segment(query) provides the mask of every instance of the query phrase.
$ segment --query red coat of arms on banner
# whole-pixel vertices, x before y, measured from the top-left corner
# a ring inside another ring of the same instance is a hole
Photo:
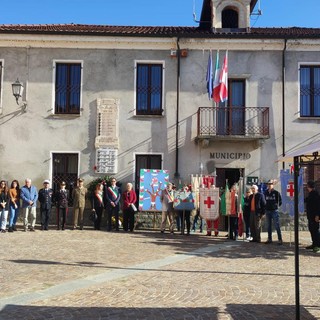
[[[294,183],[293,181],[289,181],[287,185],[287,196],[291,198],[295,197],[294,196]]]
[[[210,220],[215,220],[219,218],[219,189],[217,188],[200,188],[200,213],[202,218]]]

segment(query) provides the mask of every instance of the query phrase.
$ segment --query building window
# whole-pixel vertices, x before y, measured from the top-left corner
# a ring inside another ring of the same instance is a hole
[[[228,8],[222,11],[222,28],[238,28],[238,20],[239,20],[238,16],[238,12],[232,9]]]
[[[320,66],[301,66],[300,69],[300,117],[320,117]]]
[[[163,110],[162,109],[163,82],[163,64],[147,64],[137,63],[136,86],[136,115],[161,115]]]
[[[143,169],[162,169],[162,156],[158,154],[157,155],[153,154],[140,154],[135,156],[135,184],[136,182],[135,188],[138,193],[136,194],[139,194],[140,177],[140,170]]]
[[[55,86],[55,114],[80,114],[80,110],[81,76],[81,63],[56,63]]]

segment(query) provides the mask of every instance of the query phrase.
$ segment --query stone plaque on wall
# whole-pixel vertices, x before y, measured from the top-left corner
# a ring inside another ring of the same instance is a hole
[[[96,173],[112,174],[117,173],[117,162],[118,150],[113,148],[102,148],[96,150],[96,170],[95,168]]]
[[[97,133],[95,141],[95,147],[98,148],[104,147],[108,147],[119,148],[119,100],[115,99],[97,99]]]

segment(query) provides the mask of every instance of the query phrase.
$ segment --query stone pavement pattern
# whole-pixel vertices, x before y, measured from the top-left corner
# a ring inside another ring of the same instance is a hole
[[[283,232],[285,242],[283,246],[259,244],[227,240],[224,236],[210,237],[196,233],[189,236],[161,234],[157,231],[138,231],[134,233],[95,231],[89,229],[81,231],[60,231],[14,232],[0,235],[1,246],[0,277],[0,319],[155,319],[208,319],[212,320],[237,319],[295,319],[294,245],[289,243],[293,238],[293,233]],[[301,232],[299,237],[300,247],[300,289],[301,319],[320,319],[320,255],[304,249],[310,239],[308,232]],[[262,240],[266,240],[265,233]]]

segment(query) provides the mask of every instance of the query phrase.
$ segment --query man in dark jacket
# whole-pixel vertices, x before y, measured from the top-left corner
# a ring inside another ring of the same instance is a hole
[[[121,192],[120,188],[116,185],[116,179],[112,177],[110,180],[111,184],[109,187],[105,186],[103,187],[105,188],[104,193],[104,201],[106,208],[107,214],[108,226],[107,230],[110,231],[112,230],[112,218],[114,215],[115,221],[115,230],[119,232],[119,204],[121,196]]]
[[[60,185],[60,190],[56,193],[55,197],[57,212],[57,230],[65,230],[66,218],[67,218],[68,208],[69,192],[66,188],[66,184],[63,180]]]
[[[282,199],[280,193],[276,190],[274,188],[274,181],[270,179],[267,183],[268,187],[264,194],[266,201],[266,216],[268,227],[268,240],[264,243],[268,244],[272,243],[272,219],[274,222],[275,228],[277,232],[278,240],[278,244],[282,246],[282,236],[280,226],[279,216],[279,212],[278,210],[279,208],[282,204]]]
[[[50,183],[50,181],[48,180],[44,180],[43,183],[43,188],[39,190],[38,199],[40,203],[40,208],[41,226],[41,230],[48,230],[48,227],[50,219],[51,214],[51,210],[53,203],[53,190],[49,187]]]
[[[264,195],[262,193],[258,192],[258,188],[257,185],[252,185],[251,189],[252,189],[253,194],[249,196],[251,197],[249,198],[250,206],[250,227],[252,239],[250,242],[256,242],[260,243],[261,241],[261,218],[264,216],[266,203]]]
[[[309,193],[306,199],[306,209],[308,222],[308,226],[311,236],[312,241],[312,245],[308,246],[307,249],[312,249],[316,253],[320,253],[320,244],[319,227],[320,205],[320,197],[319,193],[315,190],[315,182],[313,181],[308,181],[307,185],[307,189]]]

